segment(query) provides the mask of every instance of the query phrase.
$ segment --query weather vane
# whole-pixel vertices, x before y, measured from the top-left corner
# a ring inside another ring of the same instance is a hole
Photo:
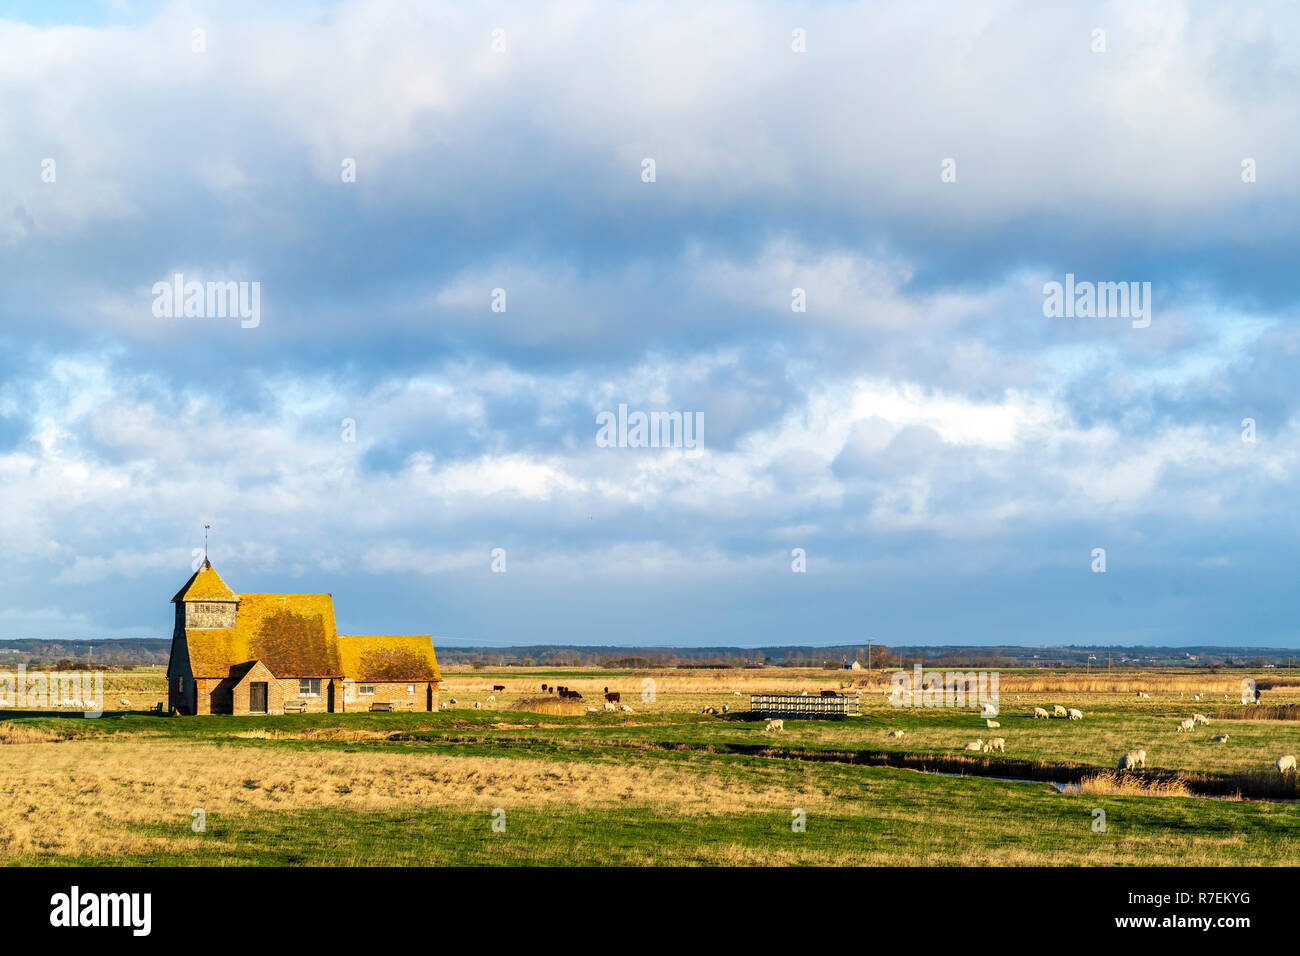
[[[204,554],[205,564],[208,560],[208,544],[209,530],[211,525],[207,523],[204,524],[205,532],[205,541]]]

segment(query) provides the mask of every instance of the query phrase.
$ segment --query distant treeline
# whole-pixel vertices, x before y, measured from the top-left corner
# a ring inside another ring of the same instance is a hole
[[[749,649],[730,647],[634,647],[554,645],[524,645],[512,647],[444,646],[435,641],[438,658],[444,665],[477,667],[538,666],[612,668],[749,668],[769,666],[839,668],[856,661],[862,669],[909,668],[918,663],[926,667],[976,668],[1055,667],[1090,669],[1149,667],[1288,667],[1300,664],[1300,649],[1202,647],[1141,647],[1073,646],[1047,648],[1019,646],[888,646],[874,642],[869,645],[777,646]],[[166,665],[171,641],[163,637],[108,640],[59,640],[37,639],[0,640],[0,670],[18,665],[57,667]]]

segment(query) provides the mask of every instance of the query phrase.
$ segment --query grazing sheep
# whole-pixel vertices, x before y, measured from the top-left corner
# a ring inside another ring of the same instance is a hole
[[[1222,743],[1226,743],[1229,739],[1229,735],[1225,734],[1220,734],[1222,735],[1217,735],[1212,738],[1212,742]]]
[[[1194,713],[1192,717],[1195,724],[1199,724],[1208,725],[1210,722],[1208,718],[1202,714]]]
[[[738,697],[743,696],[741,692],[739,691],[733,691],[733,695]]]
[[[1294,773],[1297,768],[1296,756],[1292,755],[1285,755],[1278,758],[1276,762],[1276,767],[1279,772],[1284,774],[1289,771]]]
[[[1187,718],[1180,722],[1177,728],[1178,732],[1187,731],[1192,731],[1195,727],[1195,721],[1191,718]]]
[[[775,732],[784,730],[784,722],[780,719],[770,719],[764,729],[763,733]]]
[[[625,704],[621,704],[619,709],[623,712],[630,713],[634,713],[633,709],[629,705]]]
[[[1060,717],[1067,717],[1067,709],[1060,705],[1054,705],[1053,710],[1053,716]]]
[[[124,698],[119,700],[120,706],[127,706],[127,707],[131,706],[130,700]]]
[[[495,695],[491,695],[487,698],[488,702],[495,702],[496,698],[495,699]]]
[[[981,751],[984,746],[984,742],[981,738],[967,743],[964,747],[964,751]]]
[[[611,702],[606,701],[604,705],[605,711],[609,712],[613,712],[617,711],[617,707]]]
[[[1200,694],[1195,694],[1193,699],[1198,701],[1200,700],[1202,695]]]
[[[993,720],[986,720],[986,726],[991,729],[1000,729],[1000,722]]]
[[[441,703],[440,709],[443,710],[448,710],[449,708],[449,704],[445,701]]]
[[[1145,767],[1146,751],[1141,749],[1129,751],[1120,758],[1118,764],[1118,770],[1122,771],[1136,769]]]
[[[703,706],[701,712],[702,714],[709,715],[716,715],[717,711],[713,707],[709,706]]]
[[[593,706],[587,706],[586,710],[590,713],[597,713],[598,709]]]
[[[905,735],[905,731],[901,730],[892,730],[887,733],[887,738],[902,739]]]
[[[1068,711],[1068,719],[1073,720],[1079,720],[1083,718],[1083,713],[1079,710],[1071,707]]]
[[[1039,707],[1035,707],[1033,711],[1033,716],[1035,719],[1040,718],[1049,718],[1048,712],[1043,708]]]
[[[984,752],[992,751],[1005,752],[1005,738],[992,738],[984,742],[983,749]]]
[[[448,702],[452,705],[456,705],[458,702],[456,698],[450,698]]]
[[[479,701],[475,701],[475,709],[481,709],[483,704]]]

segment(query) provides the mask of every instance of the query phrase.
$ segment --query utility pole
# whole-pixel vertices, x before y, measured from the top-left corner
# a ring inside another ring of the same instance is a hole
[[[867,648],[867,667],[868,677],[870,677],[871,671],[871,640],[869,637]]]

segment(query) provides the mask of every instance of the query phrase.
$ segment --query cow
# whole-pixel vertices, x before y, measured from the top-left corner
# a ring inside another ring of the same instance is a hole
[[[837,698],[840,696],[836,691],[830,690],[824,690],[820,692],[820,698]]]
[[[492,689],[494,692],[499,691],[503,691],[506,689],[505,685],[493,685]]]

